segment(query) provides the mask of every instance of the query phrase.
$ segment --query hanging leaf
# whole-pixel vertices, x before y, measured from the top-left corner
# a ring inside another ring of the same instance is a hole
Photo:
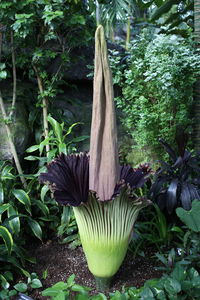
[[[44,202],[44,198],[46,194],[49,190],[49,187],[46,185],[44,185],[41,190],[41,195],[40,193],[42,202]]]
[[[12,236],[6,227],[2,226],[0,226],[0,235],[3,239],[4,241],[9,254],[11,253],[13,246],[13,240]]]
[[[26,209],[29,214],[31,214],[31,203],[30,199],[28,195],[24,190],[20,189],[14,189],[12,192],[15,197],[23,204],[24,204]]]
[[[36,237],[42,241],[42,231],[41,227],[38,222],[30,218],[28,218],[28,223],[32,231]]]
[[[8,210],[8,218],[13,217],[11,216],[15,216],[11,221],[10,219],[9,224],[13,232],[13,233],[18,234],[20,233],[20,220],[18,216],[17,217],[18,213],[17,209],[16,209],[12,206],[10,206]]]
[[[9,203],[5,204],[0,205],[0,218],[3,213],[4,211],[5,213],[6,209],[7,211],[10,206],[10,204]]]

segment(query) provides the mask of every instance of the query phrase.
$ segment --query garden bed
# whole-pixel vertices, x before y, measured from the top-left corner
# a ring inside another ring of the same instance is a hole
[[[43,288],[39,290],[35,290],[29,295],[35,299],[47,299],[49,298],[41,296],[41,291],[49,287],[59,281],[65,281],[72,274],[76,275],[75,279],[76,283],[93,288],[96,286],[92,274],[88,271],[86,260],[82,248],[79,247],[74,250],[69,249],[68,244],[59,244],[58,241],[49,241],[46,243],[38,246],[34,245],[31,251],[31,255],[35,256],[37,260],[37,263],[28,267],[29,270],[38,274],[39,278],[42,278],[43,271],[47,271],[47,278],[42,280]],[[128,287],[132,286],[139,287],[143,285],[146,280],[153,278],[161,278],[162,272],[155,269],[158,264],[153,257],[155,252],[152,248],[146,250],[145,257],[139,256],[134,259],[132,254],[128,253],[120,269],[114,279],[110,291],[120,290],[124,287]],[[98,292],[94,289],[91,293],[94,294]]]

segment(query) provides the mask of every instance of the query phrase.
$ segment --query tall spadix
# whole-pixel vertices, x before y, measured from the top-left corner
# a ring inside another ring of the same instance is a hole
[[[96,194],[100,201],[110,200],[117,182],[119,181],[119,164],[118,153],[117,134],[116,117],[114,103],[114,98],[112,77],[108,59],[107,47],[105,39],[103,27],[101,25],[96,29],[95,40],[94,84],[93,87],[93,100],[92,119],[90,141],[90,145],[89,178],[89,189],[96,192]]]

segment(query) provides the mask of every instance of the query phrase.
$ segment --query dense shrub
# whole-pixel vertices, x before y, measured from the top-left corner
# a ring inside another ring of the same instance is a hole
[[[151,149],[151,155],[154,151],[159,157],[163,153],[158,142],[158,138],[161,137],[170,143],[172,143],[178,124],[189,129],[192,124],[192,88],[196,77],[200,72],[200,60],[199,55],[195,54],[192,44],[180,37],[173,35],[156,35],[152,38],[143,33],[137,41],[133,43],[126,57],[121,59],[115,51],[111,58],[114,76],[114,83],[121,86],[122,91],[122,95],[116,98],[117,106],[125,113],[121,119],[127,131],[132,137],[135,144],[135,148],[141,147],[149,152]]]

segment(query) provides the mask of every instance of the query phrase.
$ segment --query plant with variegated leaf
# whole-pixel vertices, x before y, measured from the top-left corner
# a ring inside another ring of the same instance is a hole
[[[134,223],[140,210],[151,202],[144,198],[139,198],[135,196],[134,190],[143,186],[150,172],[148,164],[135,169],[129,166],[120,166],[118,156],[116,119],[113,98],[113,85],[108,60],[106,44],[102,25],[97,28],[95,39],[95,61],[94,84],[93,107],[90,146],[90,150],[89,155],[85,153],[69,155],[62,154],[47,166],[47,172],[40,175],[41,182],[49,183],[55,198],[58,202],[64,205],[72,205],[78,226],[81,240],[88,264],[90,270],[96,279],[97,287],[102,290],[108,287],[112,277],[118,270],[126,254]]]

